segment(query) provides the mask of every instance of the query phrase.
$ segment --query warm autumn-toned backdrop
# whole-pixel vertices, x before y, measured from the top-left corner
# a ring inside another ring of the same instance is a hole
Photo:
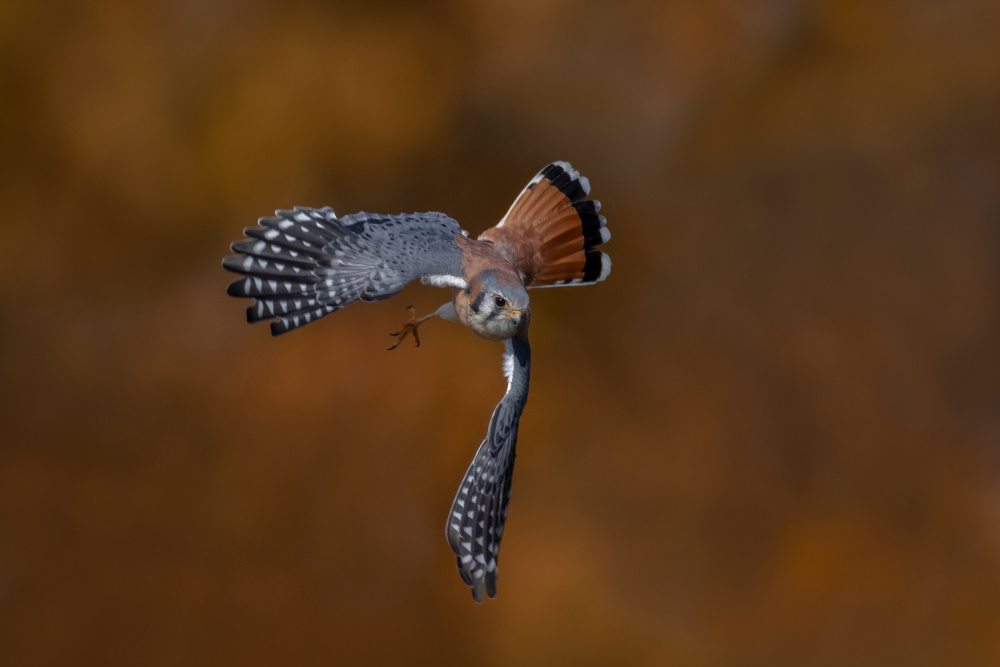
[[[0,383],[0,665],[638,664],[643,665],[997,665],[1000,657],[1000,4],[988,0],[672,2],[268,2],[264,0],[55,1],[7,0],[0,5]],[[425,326],[423,347],[384,351],[410,302],[426,313],[446,292],[416,285],[389,302],[356,306],[278,340],[244,322],[243,303],[227,297],[220,260],[242,228],[278,207],[332,205],[339,212],[441,210],[475,233],[494,223],[539,166],[568,159],[588,177],[609,221],[614,271],[600,286],[533,292],[533,392],[524,418],[498,598],[476,607],[458,576],[442,528],[451,497],[503,389],[499,347],[443,321]]]

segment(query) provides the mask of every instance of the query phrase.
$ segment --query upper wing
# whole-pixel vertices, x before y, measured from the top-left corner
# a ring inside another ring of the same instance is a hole
[[[492,241],[497,250],[508,257],[519,269],[527,287],[535,287],[592,283],[605,279],[610,271],[611,264],[608,255],[593,248],[608,241],[610,237],[605,218],[599,214],[600,202],[586,199],[590,192],[589,180],[565,162],[555,162],[544,167],[522,191],[499,224],[480,235],[480,239]]]
[[[452,505],[447,523],[446,532],[450,546],[456,554],[459,573],[471,590],[476,603],[482,601],[484,588],[489,597],[494,597],[496,593],[498,551],[507,514],[519,421],[527,399],[530,369],[530,348],[526,337],[505,340],[504,372],[508,379],[507,391],[495,409],[485,438],[464,476]]]
[[[439,212],[392,215],[360,213],[338,218],[331,208],[316,209],[297,206],[294,210],[278,210],[275,217],[259,218],[259,226],[246,228],[243,233],[249,238],[230,245],[235,254],[224,258],[223,268],[246,276],[229,284],[228,294],[255,298],[246,311],[249,322],[272,318],[271,329],[273,335],[279,335],[325,316],[358,300],[374,301],[390,297],[416,277],[428,277],[436,284],[463,285],[464,279],[461,264],[462,251],[454,239],[463,234],[457,222]]]

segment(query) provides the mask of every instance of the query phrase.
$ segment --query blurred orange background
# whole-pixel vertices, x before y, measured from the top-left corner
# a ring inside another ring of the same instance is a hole
[[[0,665],[392,664],[575,665],[998,665],[1000,657],[1000,4],[983,0],[892,2],[478,2],[54,1],[7,0],[0,7],[0,211],[0,382]],[[410,303],[426,313],[447,299],[447,292],[415,284],[390,302],[357,305],[280,339],[244,322],[244,302],[227,297],[220,260],[244,227],[277,208],[332,205],[339,213],[441,210],[476,234],[497,221],[529,178],[551,160],[568,160],[590,179],[612,231],[610,279],[592,288],[533,291],[533,385],[521,432],[497,598],[477,607],[459,578],[443,533],[447,508],[504,387],[499,346],[439,320],[423,327],[423,345],[385,352]]]

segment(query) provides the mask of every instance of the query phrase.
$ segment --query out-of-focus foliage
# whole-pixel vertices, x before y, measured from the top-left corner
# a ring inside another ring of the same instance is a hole
[[[0,387],[0,663],[5,665],[314,664],[997,665],[1000,659],[1000,4],[983,0],[894,2],[478,2],[8,1],[0,4]],[[279,340],[243,322],[243,304],[227,297],[220,260],[242,228],[277,207],[333,205],[338,212],[442,210],[476,233],[495,222],[539,166],[567,159],[588,176],[609,220],[614,271],[600,286],[533,292],[534,385],[524,419],[498,598],[476,608],[458,577],[442,532],[446,510],[503,387],[499,347],[446,322],[427,324],[422,348],[384,352],[409,303],[426,313],[446,292],[416,285],[390,302],[356,306]]]

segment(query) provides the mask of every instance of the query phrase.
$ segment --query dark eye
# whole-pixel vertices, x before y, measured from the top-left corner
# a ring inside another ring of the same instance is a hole
[[[494,302],[498,308],[506,308],[507,304],[507,300],[501,296],[497,296],[494,298]]]

